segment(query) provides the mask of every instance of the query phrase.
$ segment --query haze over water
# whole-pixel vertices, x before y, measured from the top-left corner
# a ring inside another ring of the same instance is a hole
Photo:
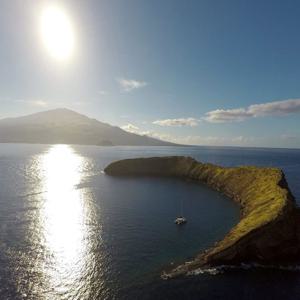
[[[172,179],[130,178],[112,178],[101,172],[108,163],[117,159],[132,157],[171,155],[189,155],[199,160],[226,165],[252,164],[269,166],[273,165],[283,168],[295,197],[300,198],[299,182],[300,150],[191,147],[105,147],[54,145],[21,145],[1,144],[0,152],[0,299],[133,299],[137,297],[144,299],[168,298],[175,294],[199,298],[199,293],[213,298],[222,295],[232,296],[231,279],[240,283],[246,291],[262,296],[264,291],[255,291],[256,286],[261,288],[259,280],[247,288],[247,277],[265,278],[265,271],[229,271],[215,276],[204,274],[179,280],[163,281],[159,278],[161,271],[173,262],[177,263],[192,257],[222,237],[238,219],[238,207],[229,199],[199,184]],[[278,288],[287,284],[299,292],[294,282],[298,282],[300,274],[296,272],[273,271],[268,277],[267,283],[271,283],[275,275],[279,281]],[[188,224],[182,228],[175,227],[173,220],[180,212],[180,200],[184,200],[184,214],[188,219]],[[281,276],[290,277],[291,281],[280,280]],[[277,287],[273,287],[275,298],[278,294]],[[237,287],[234,294],[243,292]]]

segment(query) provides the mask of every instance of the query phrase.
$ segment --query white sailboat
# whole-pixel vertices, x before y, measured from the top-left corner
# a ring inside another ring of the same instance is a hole
[[[183,216],[183,199],[181,199],[180,206],[180,215],[175,219],[174,223],[177,225],[182,225],[187,223],[187,219],[184,217]]]

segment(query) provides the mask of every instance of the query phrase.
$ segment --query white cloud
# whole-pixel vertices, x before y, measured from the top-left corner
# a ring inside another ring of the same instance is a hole
[[[152,123],[156,125],[163,126],[169,126],[167,127],[174,126],[180,126],[178,127],[187,126],[194,127],[198,125],[199,120],[198,120],[194,118],[180,118],[176,119],[171,119],[157,120],[153,122]]]
[[[133,124],[129,123],[121,127],[125,131],[143,136],[147,136],[165,141],[171,142],[179,144],[194,145],[222,146],[226,145],[231,146],[251,146],[253,143],[261,141],[259,138],[239,136],[233,137],[205,136],[194,135],[184,136],[178,136],[167,133],[163,133],[150,130],[142,130],[137,126]]]
[[[241,108],[237,109],[228,109],[230,110],[219,109],[212,111],[206,113],[204,118],[207,122],[216,123],[233,122],[237,122],[245,120],[247,118],[251,117],[252,115],[248,113],[245,109]]]
[[[300,112],[300,99],[290,99],[286,100],[258,104],[251,105],[245,108],[231,109],[226,110],[220,109],[214,110],[206,113],[204,120],[213,123],[235,122],[239,122],[249,118],[255,117],[272,116],[281,116]]]
[[[139,131],[139,127],[136,126],[130,123],[126,124],[128,125],[121,126],[122,129],[128,132],[133,133],[138,133]]]
[[[49,105],[48,104],[46,101],[41,100],[37,100],[35,101],[31,101],[31,104],[35,106],[45,107]]]
[[[144,135],[154,138],[159,139],[164,141],[168,141],[172,142],[174,140],[173,136],[172,136],[169,134],[161,133],[153,131],[144,131],[139,133],[141,134],[139,135]]]
[[[192,135],[188,136],[174,136],[167,138],[168,141],[181,144],[194,145],[198,145],[219,146],[225,146],[223,145],[232,146],[249,146],[256,142],[260,141],[259,140],[258,138],[250,137],[239,136],[233,137],[229,137],[209,136],[205,136]]]
[[[248,111],[256,117],[260,116],[277,115],[285,115],[293,113],[299,113],[300,111],[300,99],[287,99],[289,100],[285,100],[272,102],[262,104],[258,104],[252,105],[248,107]]]
[[[172,136],[168,134],[160,133],[154,131],[148,130],[142,130],[137,126],[133,124],[129,123],[121,127],[122,129],[128,132],[136,134],[143,136],[147,136],[158,139],[166,141],[172,140],[173,138]]]
[[[48,103],[46,101],[42,100],[17,100],[14,102],[29,104],[27,105],[42,107],[47,107],[48,105]]]
[[[138,89],[144,87],[148,85],[148,83],[144,81],[140,81],[131,79],[127,79],[121,78],[116,80],[118,81],[118,82],[122,91],[129,92],[133,90]]]

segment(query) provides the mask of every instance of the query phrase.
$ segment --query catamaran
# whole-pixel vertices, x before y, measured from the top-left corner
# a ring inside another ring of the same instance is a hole
[[[185,217],[180,216],[176,218],[174,222],[176,223],[174,224],[180,225],[184,224],[188,221],[187,220]]]
[[[184,217],[183,216],[183,201],[181,198],[180,206],[181,210],[180,208],[180,215],[175,219],[174,223],[177,225],[182,225],[186,223],[187,221],[188,220]]]

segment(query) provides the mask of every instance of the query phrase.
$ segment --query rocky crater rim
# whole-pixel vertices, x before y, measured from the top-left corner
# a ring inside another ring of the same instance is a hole
[[[116,176],[159,176],[175,177],[192,180],[203,183],[233,199],[240,205],[240,220],[225,236],[222,240],[216,243],[212,248],[200,253],[195,259],[165,273],[165,277],[171,278],[189,273],[197,269],[225,264],[234,265],[246,262],[254,262],[268,264],[285,263],[298,260],[300,256],[299,211],[295,203],[293,195],[290,191],[283,172],[277,168],[247,166],[233,167],[223,167],[207,163],[201,163],[190,157],[178,156],[160,157],[127,159],[114,162],[107,166],[104,171],[107,175]]]

